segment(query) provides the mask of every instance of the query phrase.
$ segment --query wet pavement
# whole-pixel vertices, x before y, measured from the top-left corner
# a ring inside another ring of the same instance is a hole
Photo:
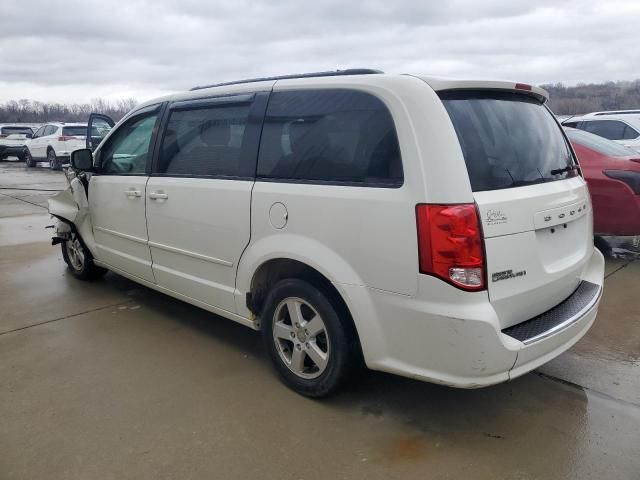
[[[50,246],[49,218],[43,207],[52,190],[66,186],[63,175],[42,168],[27,170],[22,164],[1,162],[0,167],[0,479],[280,478],[284,479],[401,478],[540,479],[640,479],[640,302],[638,295],[640,260],[608,260],[606,286],[598,318],[590,332],[573,348],[536,372],[506,384],[468,392],[372,372],[363,373],[344,393],[325,401],[312,401],[292,393],[274,378],[256,332],[158,293],[110,273],[102,281],[87,283],[77,281],[65,271],[59,247]]]

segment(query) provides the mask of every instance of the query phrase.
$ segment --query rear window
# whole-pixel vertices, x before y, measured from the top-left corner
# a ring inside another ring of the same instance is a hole
[[[9,126],[11,127],[1,127],[0,132],[0,134],[4,135],[19,134],[33,134],[33,130],[31,128],[27,127],[13,127]]]
[[[526,95],[508,92],[442,91],[440,96],[455,128],[463,153],[473,191],[497,190],[565,179],[577,175],[573,169],[560,173],[550,173],[574,165],[572,154],[560,127],[552,115],[540,101]]]
[[[567,136],[574,142],[592,150],[594,150],[604,155],[619,157],[625,157],[633,155],[635,152],[619,144],[594,134],[589,133],[581,130],[567,130]]]
[[[83,126],[70,126],[66,127],[63,127],[62,131],[62,135],[65,136],[80,136],[85,137],[86,135],[87,127]]]

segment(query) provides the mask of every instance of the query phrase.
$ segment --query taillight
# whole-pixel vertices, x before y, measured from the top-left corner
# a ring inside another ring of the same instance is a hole
[[[416,208],[419,256],[419,268],[421,273],[436,276],[462,289],[477,291],[485,288],[485,264],[481,226],[477,210],[475,204],[435,205],[418,204]]]
[[[64,141],[71,140],[74,138],[71,136],[59,136],[58,139],[58,141]]]

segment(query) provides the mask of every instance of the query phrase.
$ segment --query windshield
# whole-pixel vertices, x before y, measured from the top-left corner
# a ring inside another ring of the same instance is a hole
[[[65,136],[82,136],[82,137],[86,136],[87,127],[85,126],[70,126],[66,127],[63,127],[62,131],[62,135]]]
[[[439,93],[455,128],[463,152],[473,192],[510,188],[563,179],[577,175],[571,151],[560,127],[546,107],[539,101],[530,96],[512,92],[462,91],[448,91]]]
[[[574,129],[566,129],[566,133],[570,140],[592,150],[594,150],[604,155],[616,157],[626,157],[635,155],[635,152],[619,144],[600,136],[580,130]]]

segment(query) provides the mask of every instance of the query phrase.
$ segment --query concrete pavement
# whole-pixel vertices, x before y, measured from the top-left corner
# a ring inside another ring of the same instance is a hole
[[[637,294],[640,275],[640,261],[608,261],[606,287],[599,317],[591,331],[575,347],[540,370],[512,382],[480,390],[457,390],[372,372],[364,374],[343,393],[326,401],[314,401],[298,396],[281,385],[269,367],[256,332],[153,291],[111,273],[96,283],[79,282],[66,272],[59,248],[50,246],[50,221],[43,208],[51,189],[64,188],[64,177],[43,169],[29,170],[19,163],[0,163],[0,479],[188,479],[192,478],[249,479],[433,478],[512,479],[639,479],[640,473],[640,301]]]

